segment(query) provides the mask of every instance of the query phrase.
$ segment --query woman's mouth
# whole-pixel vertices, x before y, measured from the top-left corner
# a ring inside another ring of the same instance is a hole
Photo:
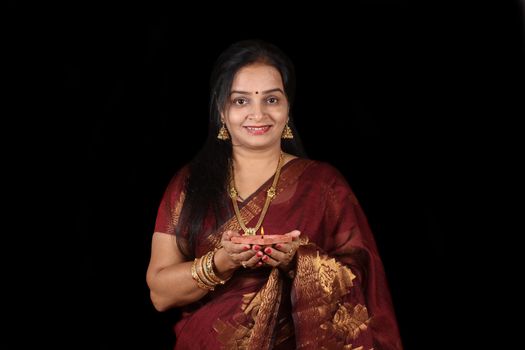
[[[266,125],[264,126],[245,126],[244,128],[252,135],[262,135],[268,132],[268,131],[271,127],[271,125]]]

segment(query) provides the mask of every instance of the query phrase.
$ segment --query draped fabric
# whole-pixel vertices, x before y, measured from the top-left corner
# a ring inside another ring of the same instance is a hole
[[[296,254],[295,275],[291,277],[277,269],[262,267],[255,269],[238,269],[230,281],[207,294],[203,299],[184,308],[182,318],[175,326],[177,349],[402,349],[401,342],[385,274],[375,241],[365,216],[355,196],[343,176],[333,167],[326,163],[297,158],[283,166],[277,189],[277,195],[272,202],[263,223],[266,234],[281,234],[297,229],[301,231],[301,245]],[[184,200],[183,186],[188,170],[183,168],[169,185],[158,211],[155,231],[173,234]],[[267,191],[271,184],[271,178],[240,205],[241,214],[248,226],[254,226],[262,209]],[[224,230],[242,231],[234,215],[215,233],[199,239],[195,252],[198,257],[217,246]]]

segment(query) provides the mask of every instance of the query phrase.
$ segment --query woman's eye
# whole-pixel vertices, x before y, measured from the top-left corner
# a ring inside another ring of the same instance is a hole
[[[235,99],[234,102],[233,100],[234,104],[239,105],[245,105],[247,102],[247,100],[243,98],[237,98],[239,99]]]
[[[271,98],[268,98],[267,102],[271,104],[274,104],[278,102],[278,99],[274,97],[269,97]]]

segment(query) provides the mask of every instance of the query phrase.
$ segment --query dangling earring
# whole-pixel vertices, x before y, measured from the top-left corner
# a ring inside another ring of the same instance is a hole
[[[226,140],[230,138],[228,131],[226,128],[224,122],[221,127],[217,136],[217,138],[220,140]]]
[[[291,129],[287,123],[284,129],[283,130],[281,138],[284,139],[293,139],[294,137]]]

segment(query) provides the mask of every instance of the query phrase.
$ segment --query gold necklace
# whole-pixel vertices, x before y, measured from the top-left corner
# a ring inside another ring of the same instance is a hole
[[[256,235],[256,233],[259,229],[263,221],[267,211],[270,203],[276,195],[276,187],[280,176],[280,172],[282,167],[284,158],[284,154],[281,152],[279,160],[276,171],[274,177],[272,185],[266,192],[267,192],[266,200],[258,221],[255,227],[247,228],[241,216],[238,205],[237,200],[239,198],[238,193],[235,187],[235,180],[234,175],[233,164],[231,170],[231,177],[229,193],[231,198],[237,219],[245,235]]]

